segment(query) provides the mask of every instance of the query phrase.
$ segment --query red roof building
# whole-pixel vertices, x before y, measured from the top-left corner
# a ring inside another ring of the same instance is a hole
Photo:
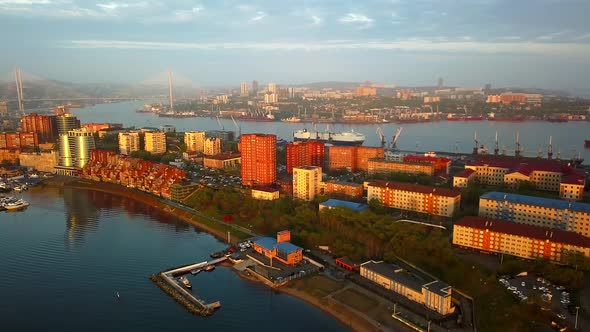
[[[241,153],[241,168],[242,184],[250,186],[257,185],[263,186],[272,184],[276,182],[277,169],[276,168],[276,135],[260,134],[244,134],[240,136],[240,142],[238,146]]]
[[[292,173],[294,167],[307,166],[313,166],[324,167],[325,151],[325,143],[318,141],[308,141],[306,142],[291,142],[286,145],[286,165],[288,173]]]
[[[417,155],[408,155],[403,157],[403,162],[425,163],[429,163],[433,165],[435,173],[442,174],[449,174],[450,167],[451,163],[451,159],[442,157],[423,156]]]
[[[560,263],[565,253],[570,251],[582,253],[586,257],[590,256],[590,238],[576,233],[554,229],[517,223],[474,216],[467,216],[455,222],[453,229],[453,244],[463,247],[471,248],[488,252],[503,253],[530,259],[544,258]]]

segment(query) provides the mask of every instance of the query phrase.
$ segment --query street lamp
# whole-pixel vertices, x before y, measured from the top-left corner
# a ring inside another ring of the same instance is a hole
[[[577,330],[578,320],[578,316],[579,306],[576,306],[576,313],[575,324],[574,329]]]

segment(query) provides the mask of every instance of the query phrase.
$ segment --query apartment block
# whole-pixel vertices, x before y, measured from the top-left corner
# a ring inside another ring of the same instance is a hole
[[[120,154],[125,155],[130,155],[132,152],[140,150],[140,139],[139,132],[126,132],[118,134],[118,140],[119,150]]]
[[[166,144],[166,137],[164,132],[145,132],[144,144],[145,146],[144,150],[153,154],[159,154],[166,153],[167,149]]]
[[[369,167],[369,161],[374,158],[380,159],[384,158],[384,148],[382,147],[347,146],[331,146],[328,150],[328,167],[330,170],[345,169],[352,171],[368,171]]]
[[[549,229],[542,227],[517,223],[506,221],[474,216],[467,216],[455,222],[453,228],[453,244],[461,247],[470,248],[482,251],[505,254],[530,259],[537,259],[541,258],[561,263],[565,253],[572,252],[578,252],[587,257],[590,256],[590,238],[576,233],[555,229]]]
[[[276,182],[276,176],[277,172],[276,165],[276,135],[260,134],[244,134],[240,136],[240,142],[238,146],[241,153],[242,160],[241,168],[242,184],[250,186],[256,185],[265,186]]]
[[[293,197],[298,199],[307,200],[313,200],[318,194],[319,196],[322,183],[322,168],[315,166],[303,166],[299,167],[293,168]]]
[[[205,155],[212,156],[220,154],[222,151],[222,143],[221,139],[217,138],[206,138],[204,142],[204,147],[203,151]]]
[[[363,185],[355,183],[332,180],[330,181],[324,182],[324,193],[328,195],[332,194],[336,194],[360,198],[363,194]]]
[[[291,142],[286,145],[286,159],[287,173],[292,173],[294,167],[305,166],[313,166],[324,167],[325,157],[325,143],[318,141],[308,141],[306,142]]]
[[[21,117],[20,124],[21,122],[21,132],[31,132],[36,133],[38,137],[39,143],[48,143],[55,142],[57,135],[57,127],[56,120],[55,116],[48,116],[40,115],[33,113],[28,115]]]
[[[370,175],[379,174],[400,173],[417,174],[424,174],[429,176],[433,176],[435,167],[431,163],[421,162],[410,162],[379,159],[375,158],[368,161],[368,172]]]
[[[185,132],[184,137],[184,142],[187,148],[187,151],[191,151],[204,152],[204,148],[206,133],[202,131],[193,131],[191,132]]]
[[[479,207],[479,216],[518,223],[577,233],[586,236],[590,236],[590,204],[584,203],[530,196],[499,192],[489,192],[480,196]]]
[[[452,217],[455,211],[459,210],[461,195],[459,191],[446,188],[434,187],[415,184],[396,182],[377,181],[368,183],[367,188],[368,189],[367,200],[377,199],[382,204],[386,206],[398,209],[407,210],[445,217]]]

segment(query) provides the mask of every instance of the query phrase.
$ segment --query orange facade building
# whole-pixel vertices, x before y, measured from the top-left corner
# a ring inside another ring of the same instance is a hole
[[[242,184],[250,186],[257,185],[269,185],[275,183],[277,174],[276,165],[276,135],[260,134],[244,134],[240,136],[240,141],[238,147],[241,153],[241,170]]]
[[[401,173],[416,174],[425,174],[430,176],[434,175],[434,167],[432,164],[424,162],[408,162],[388,160],[376,158],[369,160],[368,165],[368,172],[370,175],[377,174]]]
[[[21,117],[21,132],[31,132],[37,134],[39,143],[47,143],[54,142],[57,136],[57,129],[56,120],[55,116],[44,116],[33,113],[28,115]]]
[[[521,224],[513,222],[474,216],[467,216],[455,222],[453,228],[453,244],[459,246],[490,252],[507,254],[528,259],[537,259],[542,258],[561,263],[565,253],[570,252],[578,252],[586,257],[590,257],[590,238],[577,233],[556,229],[548,229],[544,227]]]
[[[438,174],[449,174],[451,162],[451,159],[442,157],[423,156],[417,155],[408,155],[403,157],[403,161],[405,162],[424,163],[428,163],[434,165],[434,172]]]
[[[369,159],[378,158],[384,158],[384,148],[382,147],[347,146],[330,146],[328,152],[328,160],[329,158],[328,166],[329,170],[344,169],[352,171],[368,171],[369,167]]]
[[[327,195],[333,194],[337,194],[344,195],[352,197],[362,197],[363,193],[363,186],[364,185],[350,182],[334,181],[329,181],[324,183],[324,193]]]
[[[355,96],[359,97],[368,96],[376,96],[377,94],[377,89],[373,87],[370,87],[360,86],[355,89]]]
[[[324,167],[325,151],[325,143],[317,141],[298,142],[287,143],[286,148],[286,164],[288,173],[292,173],[294,167],[307,166],[313,166]]]
[[[0,133],[0,148],[11,148],[13,149],[31,147],[37,147],[39,144],[38,137],[36,133],[28,132],[27,133],[21,132],[9,132],[7,133]]]
[[[9,161],[13,163],[17,162],[19,159],[20,151],[19,149],[9,148],[0,148],[0,162],[1,162],[5,160]]]
[[[277,237],[276,239],[268,237],[260,237],[254,240],[253,247],[254,250],[272,260],[277,260],[282,263],[288,265],[295,265],[302,261],[303,257],[303,249],[290,243],[290,231],[282,231],[277,233]]]

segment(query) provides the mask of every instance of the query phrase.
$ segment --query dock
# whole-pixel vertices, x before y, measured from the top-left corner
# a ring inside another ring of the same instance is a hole
[[[209,266],[221,263],[227,260],[227,257],[222,257],[216,259],[174,268],[157,273],[150,276],[150,279],[161,289],[176,301],[184,306],[191,313],[203,316],[209,316],[213,314],[215,310],[221,307],[221,301],[216,301],[211,303],[207,303],[203,300],[197,297],[175,281],[175,278],[186,274],[195,269],[203,269]]]

